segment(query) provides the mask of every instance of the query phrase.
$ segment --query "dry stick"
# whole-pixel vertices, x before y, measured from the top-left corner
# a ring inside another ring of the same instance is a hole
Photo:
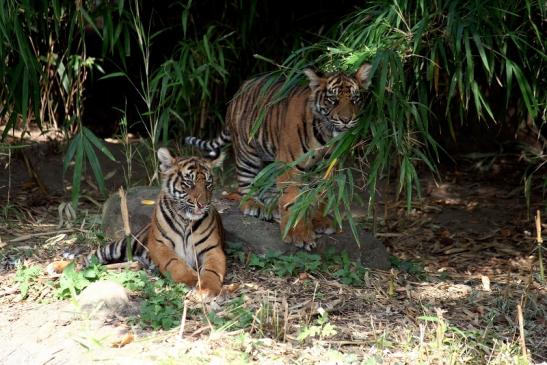
[[[544,270],[542,252],[542,243],[543,245],[542,232],[541,219],[540,210],[536,210],[536,217],[535,221],[536,229],[537,237],[536,235],[538,253],[539,267],[540,280],[542,283],[545,281]]]
[[[142,267],[140,263],[138,262],[124,262],[120,263],[116,263],[104,265],[102,266],[107,270],[118,270],[123,269],[136,270],[140,270]]]
[[[519,327],[519,331],[520,337],[519,335],[520,345],[522,354],[526,359],[527,357],[527,351],[525,341],[524,326],[524,322],[522,308],[521,304],[518,304],[517,307],[518,321]]]
[[[177,339],[177,343],[179,343],[183,340],[185,324],[187,315],[187,308],[188,300],[186,299],[185,298],[183,304],[184,302],[182,317]]]
[[[24,161],[29,175],[34,181],[38,187],[41,193],[45,194],[46,196],[48,193],[47,189],[45,186],[42,182],[39,176],[33,166],[30,160],[26,154],[25,152],[22,152],[23,159]]]
[[[131,229],[129,223],[129,217],[127,205],[127,201],[126,194],[121,186],[119,190],[120,200],[120,206],[124,228],[125,237],[126,245],[126,255],[127,261],[133,261]]]
[[[72,228],[70,229],[66,229],[58,230],[47,232],[43,232],[24,235],[7,241],[5,242],[10,243],[14,243],[28,240],[35,237],[50,235],[57,235],[63,233],[71,233],[77,231],[84,232],[80,229],[76,228]]]

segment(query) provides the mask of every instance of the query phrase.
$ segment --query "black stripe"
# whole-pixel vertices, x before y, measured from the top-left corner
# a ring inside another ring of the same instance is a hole
[[[309,150],[307,146],[306,142],[302,134],[302,132],[300,126],[298,126],[297,129],[297,131],[301,147],[302,147],[304,155]],[[303,126],[304,130],[306,128],[305,124]],[[304,120],[303,123],[305,123],[306,122]]]
[[[168,263],[164,265],[164,270],[166,270],[169,265],[174,261],[175,261],[179,260],[176,258],[172,258],[167,262]]]
[[[203,271],[207,271],[212,273],[216,275],[222,283],[222,278],[220,274],[213,270],[209,269],[203,269]]]
[[[210,216],[209,214],[205,217],[209,217],[211,218],[209,223],[207,227],[203,230],[204,232],[209,230],[210,228],[215,222],[216,221],[213,216]]]
[[[219,246],[218,242],[216,245],[210,246],[206,248],[197,254],[198,258],[201,258],[201,256]]]
[[[160,203],[159,205],[161,213],[170,229],[175,232],[179,233],[179,231],[175,225],[175,223],[167,210],[165,206],[165,205]],[[159,227],[159,223],[158,221],[158,225]]]
[[[320,121],[318,119],[314,118],[313,119],[312,123],[313,127],[313,130],[314,136],[318,142],[322,145],[326,145],[326,141],[324,139],[323,135],[319,129],[318,125],[316,124]]]
[[[194,247],[196,247],[200,245],[206,241],[209,238],[215,227],[210,227],[213,225],[211,224],[206,228],[208,228],[208,232],[207,230],[204,234],[203,232],[203,237],[201,237],[198,241],[194,243]],[[214,222],[213,218],[212,221]],[[212,229],[209,229],[210,228]]]
[[[259,169],[253,170],[251,170],[245,167],[241,166],[238,163],[237,165],[238,173],[243,172],[249,175],[254,176],[257,174],[258,170]]]
[[[197,230],[202,223],[203,221],[207,216],[208,215],[205,215],[198,220],[194,221],[193,225],[192,223],[191,231],[193,232],[197,231]]]
[[[155,239],[163,243],[165,246],[173,248],[174,245],[172,240],[170,238],[165,232],[162,227],[158,224],[156,228],[157,228],[158,232],[162,235],[162,237],[166,239],[169,244],[168,244],[165,242],[158,240],[156,236]]]

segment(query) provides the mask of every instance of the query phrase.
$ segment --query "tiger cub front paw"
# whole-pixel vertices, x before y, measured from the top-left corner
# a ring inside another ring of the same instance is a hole
[[[312,219],[312,223],[314,232],[328,235],[336,232],[335,224],[333,220],[329,217],[318,214]]]
[[[241,212],[245,215],[259,218],[259,219],[267,221],[278,220],[279,216],[277,209],[269,209],[263,204],[253,199],[249,199],[240,203],[240,208]]]
[[[287,243],[292,243],[297,247],[306,249],[308,251],[316,247],[315,237],[316,237],[312,227],[309,223],[302,222],[298,222],[294,228],[290,229],[288,233],[283,240]],[[284,231],[284,227],[281,227],[282,231]]]
[[[214,273],[210,271],[203,271],[200,276],[199,280],[194,288],[189,295],[193,299],[202,302],[206,302],[210,301],[217,296],[220,292],[222,288],[222,283],[219,277]]]

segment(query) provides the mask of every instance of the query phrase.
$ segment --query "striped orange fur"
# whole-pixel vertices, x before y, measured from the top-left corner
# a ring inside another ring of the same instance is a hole
[[[277,184],[283,193],[278,202],[278,213],[282,232],[287,224],[291,206],[299,193],[299,173],[309,169],[325,156],[326,151],[325,146],[331,138],[356,126],[358,122],[358,115],[362,107],[362,92],[369,86],[371,66],[364,63],[353,77],[342,73],[336,73],[320,76],[310,69],[303,70],[309,81],[308,86],[295,87],[283,101],[272,103],[276,94],[284,83],[278,82],[266,88],[270,80],[266,77],[255,78],[244,83],[228,107],[224,129],[218,137],[211,141],[203,141],[195,137],[185,138],[187,143],[209,151],[210,156],[218,155],[222,146],[231,140],[235,156],[238,185],[238,192],[243,195],[248,193],[251,185],[258,172],[271,161],[293,162],[306,153],[313,151],[310,157],[278,178]],[[301,221],[289,231],[285,241],[308,248],[314,245],[315,232],[333,232],[330,219],[321,215],[322,210],[318,209],[310,219]],[[262,203],[255,200],[241,205],[244,214],[258,216],[265,219],[272,219],[262,208]],[[264,115],[262,123],[253,136],[251,131],[254,125]]]
[[[212,166],[221,162],[222,156],[213,161],[197,157],[172,157],[167,148],[159,148],[158,153],[162,185],[150,223],[135,234],[132,244],[133,257],[146,266],[153,264],[158,267],[162,274],[171,276],[173,280],[192,286],[196,286],[201,296],[215,296],[220,292],[226,271],[226,258],[224,252],[224,232],[219,214],[211,203],[213,184]],[[86,259],[86,263],[95,255],[102,264],[126,261],[126,240],[123,239],[100,248],[89,255]]]

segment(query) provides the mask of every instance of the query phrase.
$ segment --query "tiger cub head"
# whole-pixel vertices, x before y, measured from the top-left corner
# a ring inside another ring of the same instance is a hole
[[[364,63],[358,70],[353,77],[342,73],[336,73],[319,76],[311,69],[305,69],[304,74],[308,77],[311,94],[310,100],[312,104],[314,115],[324,122],[327,129],[335,136],[357,125],[358,119],[358,115],[362,107],[362,92],[367,89],[370,84],[371,64]]]
[[[221,154],[216,160],[209,160],[204,158],[192,156],[190,157],[173,157],[167,148],[159,148],[157,153],[160,163],[160,169],[162,184],[162,191],[165,196],[185,219],[193,220],[197,220],[203,217],[210,210],[213,187],[213,167],[221,165],[224,155]]]

